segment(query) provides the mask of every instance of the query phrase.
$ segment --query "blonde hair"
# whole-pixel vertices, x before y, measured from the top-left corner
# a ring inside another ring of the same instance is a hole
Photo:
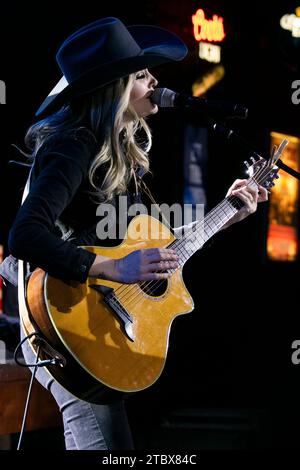
[[[135,170],[140,167],[145,173],[149,171],[148,153],[152,144],[152,138],[150,129],[145,120],[139,117],[130,104],[130,94],[137,74],[132,74],[127,77],[118,80],[76,100],[72,103],[65,106],[55,113],[30,127],[25,136],[25,144],[32,152],[33,159],[42,144],[52,136],[59,135],[85,127],[92,132],[98,144],[98,150],[89,168],[88,175],[90,183],[93,188],[92,192],[98,201],[109,201],[116,195],[124,193]],[[105,175],[99,188],[99,174],[102,169]]]

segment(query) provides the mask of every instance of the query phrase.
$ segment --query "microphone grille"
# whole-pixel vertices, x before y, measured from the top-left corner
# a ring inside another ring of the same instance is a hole
[[[174,107],[174,102],[176,94],[175,92],[169,89],[165,88],[155,88],[153,93],[151,96],[151,101],[156,104],[160,107]]]

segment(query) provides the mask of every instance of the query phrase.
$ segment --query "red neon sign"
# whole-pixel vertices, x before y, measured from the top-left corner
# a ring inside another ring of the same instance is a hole
[[[192,17],[192,21],[194,25],[194,36],[197,41],[221,42],[225,37],[224,27],[223,22],[223,18],[213,14],[212,20],[208,20],[205,18],[205,14],[202,9],[198,9],[196,13]]]

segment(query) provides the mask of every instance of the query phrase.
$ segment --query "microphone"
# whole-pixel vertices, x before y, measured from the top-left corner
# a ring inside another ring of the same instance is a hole
[[[220,101],[210,100],[178,93],[166,88],[155,88],[150,98],[152,102],[160,107],[169,107],[188,108],[196,110],[214,113],[215,112],[224,114],[228,117],[246,118],[248,114],[248,109],[238,104]]]

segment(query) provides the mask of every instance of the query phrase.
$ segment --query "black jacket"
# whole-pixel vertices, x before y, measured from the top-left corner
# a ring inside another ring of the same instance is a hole
[[[15,221],[10,231],[8,243],[10,253],[17,258],[27,261],[34,267],[40,267],[54,277],[85,282],[96,255],[80,247],[80,245],[86,246],[105,245],[102,240],[97,239],[96,226],[99,219],[96,215],[97,205],[88,192],[92,189],[88,179],[88,169],[97,151],[97,144],[91,132],[86,129],[80,129],[63,135],[49,138],[41,147],[37,153],[32,172],[30,191],[25,201],[18,211]],[[62,240],[60,231],[57,227],[57,219],[67,227],[71,227],[73,231],[70,242]],[[127,195],[131,200],[132,194],[129,190]],[[118,244],[121,240],[115,240],[112,244]],[[98,175],[99,185],[102,177]],[[130,202],[138,202],[138,199]]]

